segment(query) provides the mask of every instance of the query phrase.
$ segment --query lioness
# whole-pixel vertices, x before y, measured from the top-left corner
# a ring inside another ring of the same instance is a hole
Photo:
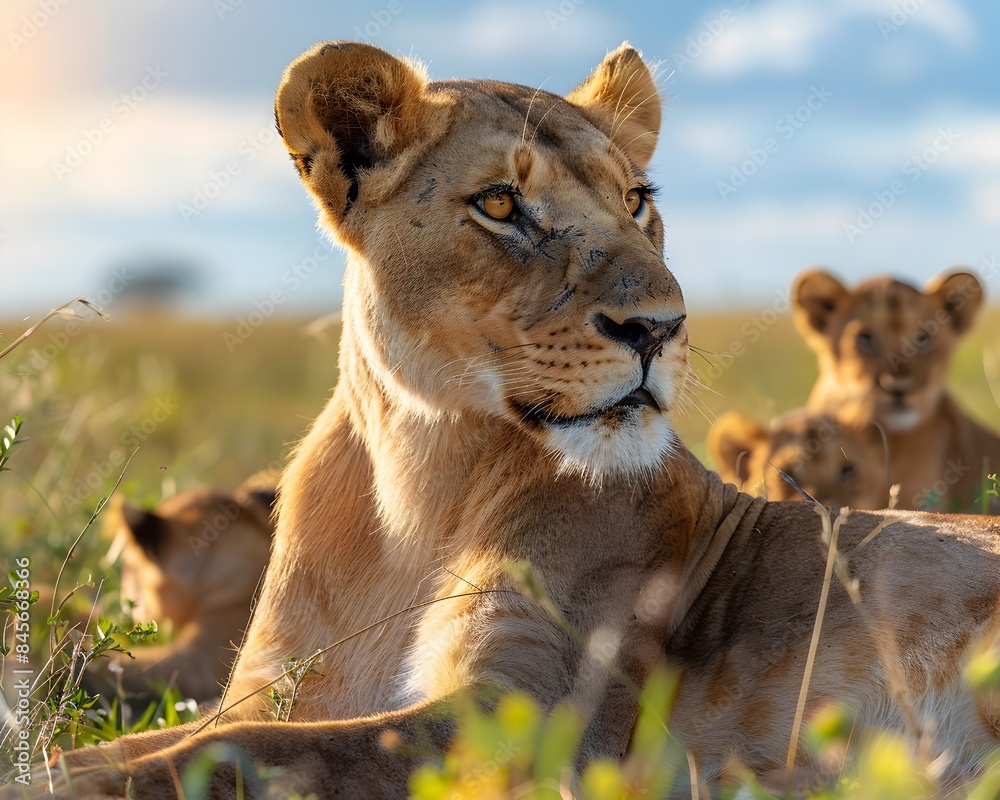
[[[252,600],[269,557],[273,527],[271,511],[275,498],[274,475],[255,476],[229,493],[201,487],[182,492],[149,512],[125,503],[117,511],[116,525],[126,541],[122,550],[121,597],[134,603],[132,615],[138,621],[153,620],[171,625],[174,635],[169,643],[132,649],[133,658],[116,652],[91,664],[87,678],[91,688],[110,693],[119,685],[128,693],[145,697],[160,684],[174,685],[184,696],[203,702],[218,698],[233,661],[236,647],[248,622]]]
[[[820,373],[806,406],[814,411],[833,414],[848,425],[861,428],[874,422],[884,427],[888,442],[890,483],[900,483],[899,507],[926,510],[957,511],[979,510],[984,476],[1000,470],[1000,437],[970,419],[946,390],[945,382],[951,357],[959,340],[971,327],[983,300],[982,286],[973,274],[955,270],[930,280],[923,291],[904,282],[885,277],[868,280],[851,291],[829,273],[816,269],[799,274],[792,287],[795,324],[818,357]],[[991,506],[993,513],[1000,511],[1000,505],[995,498]]]
[[[821,503],[837,507],[846,506],[857,509],[877,509],[887,507],[890,502],[882,437],[874,425],[864,429],[851,428],[830,415],[812,413],[805,409],[797,409],[775,419],[766,427],[742,412],[728,412],[718,419],[709,432],[709,451],[722,479],[772,500],[804,500],[802,490]],[[783,477],[782,473],[792,479],[794,485]]]
[[[64,755],[77,794],[122,795],[128,783],[139,798],[173,798],[179,773],[210,743],[225,743],[257,764],[285,769],[286,790],[321,796],[403,797],[413,767],[449,746],[456,726],[447,712],[462,694],[488,704],[496,689],[523,688],[547,708],[567,701],[587,722],[575,767],[597,756],[618,757],[628,749],[640,687],[660,658],[682,671],[670,726],[682,738],[701,781],[713,782],[735,761],[763,774],[784,764],[826,559],[819,516],[804,503],[769,503],[742,493],[705,468],[677,441],[670,418],[690,372],[683,295],[661,256],[663,226],[645,174],[660,128],[660,97],[639,53],[624,44],[566,97],[490,80],[429,83],[420,68],[365,43],[321,43],[289,66],[277,95],[277,124],[324,224],[348,249],[338,387],[282,476],[274,550],[258,607],[222,704],[225,723],[182,741],[174,729]],[[996,520],[894,513],[850,515],[839,528],[843,570],[858,584],[860,607],[834,582],[805,715],[834,698],[857,710],[858,729],[908,729],[939,762],[943,787],[969,777],[994,743],[1000,719],[964,685],[960,665],[993,631],[1000,578],[1000,531]],[[298,689],[290,723],[267,722],[265,692],[290,657],[307,658],[323,648],[324,656]],[[259,792],[250,770],[223,762],[212,775],[212,798]],[[528,570],[538,591],[519,591]]]

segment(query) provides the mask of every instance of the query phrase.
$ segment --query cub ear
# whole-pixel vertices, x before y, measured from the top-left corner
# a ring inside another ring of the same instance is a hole
[[[252,499],[267,509],[269,513],[273,513],[277,500],[277,488],[259,488],[250,491],[249,494]]]
[[[750,455],[756,446],[768,440],[767,431],[754,419],[740,412],[728,412],[718,419],[710,430],[708,437],[708,448],[720,475],[726,481],[741,486],[747,482],[750,477]]]
[[[417,67],[369,44],[344,41],[320,43],[287,66],[277,92],[275,107],[276,125],[308,190],[316,199],[325,218],[336,230],[358,198],[366,171],[391,159],[419,136],[423,93],[427,83],[426,75]]]
[[[949,270],[931,279],[924,288],[927,295],[936,295],[951,318],[954,329],[960,334],[966,333],[971,327],[984,299],[984,293],[979,279],[970,272]]]
[[[656,146],[661,122],[661,98],[651,71],[642,59],[641,54],[626,42],[606,57],[586,80],[566,96],[566,100],[577,107],[595,126],[602,130],[643,170],[647,168]]]
[[[802,335],[811,343],[817,334],[822,338],[828,337],[829,321],[838,305],[849,293],[847,288],[836,278],[824,270],[816,268],[805,271],[796,276],[791,287],[793,314],[796,326]]]
[[[149,512],[123,502],[121,508],[121,514],[127,531],[131,537],[145,552],[151,559],[156,560],[165,532],[164,519],[153,512]]]

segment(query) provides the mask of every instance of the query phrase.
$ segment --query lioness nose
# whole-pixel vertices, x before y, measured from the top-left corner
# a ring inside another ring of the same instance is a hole
[[[593,319],[594,327],[608,339],[626,346],[638,353],[644,363],[648,362],[664,344],[676,336],[686,319],[686,314],[680,314],[668,320],[659,321],[637,317],[626,319],[622,324],[601,313],[597,313]]]

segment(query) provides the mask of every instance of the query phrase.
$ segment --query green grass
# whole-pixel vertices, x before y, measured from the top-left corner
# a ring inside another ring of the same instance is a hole
[[[803,405],[818,373],[815,358],[795,329],[789,314],[781,315],[768,327],[760,309],[703,315],[689,313],[690,342],[702,352],[692,352],[692,362],[706,388],[696,390],[698,408],[683,412],[676,421],[682,439],[703,462],[712,467],[705,443],[706,436],[712,420],[726,411],[739,410],[756,417],[765,423],[775,416]],[[961,406],[978,421],[995,430],[1000,430],[1000,338],[994,332],[1000,330],[1000,307],[990,307],[981,312],[977,325],[955,352],[949,373],[948,386]]]
[[[0,548],[7,571],[28,558],[31,587],[44,595],[30,610],[32,667],[50,676],[39,718],[63,747],[112,738],[120,733],[174,723],[193,713],[183,699],[171,693],[129,721],[113,698],[98,700],[76,691],[80,660],[99,656],[100,648],[128,648],[150,631],[135,631],[118,598],[117,572],[106,560],[109,543],[96,513],[112,492],[149,507],[185,488],[206,483],[229,489],[257,470],[278,465],[324,404],[337,377],[335,325],[320,335],[306,333],[307,320],[269,320],[236,345],[236,321],[194,322],[158,316],[104,320],[91,315],[89,320],[54,318],[0,362],[0,428],[10,427],[0,438]],[[764,420],[802,404],[817,373],[814,360],[785,314],[769,324],[755,325],[760,311],[691,316],[693,363],[705,388],[695,390],[695,402],[675,418],[683,440],[708,464],[705,437],[712,419],[727,409],[740,409]],[[545,724],[520,700],[511,700],[514,718],[534,718],[532,730],[503,728],[514,721],[466,721],[477,733],[465,735],[444,765],[421,771],[413,790],[420,797],[462,796],[469,781],[503,791],[553,777],[543,747]],[[987,425],[1000,430],[1000,410],[989,381],[1000,391],[1000,342],[988,332],[1000,329],[1000,309],[988,309],[954,359],[948,383],[964,408]],[[622,786],[635,787],[664,779],[634,760],[621,765],[597,764],[585,779],[588,798],[619,797]],[[523,737],[528,753],[510,756],[484,784],[482,754],[494,746],[489,730],[508,741]],[[67,635],[66,619],[86,618],[96,603],[88,632],[97,636],[85,644]],[[56,604],[80,586],[59,614],[62,622],[50,620],[53,584],[63,568]],[[856,796],[857,775],[845,778],[829,797]],[[878,756],[860,768],[874,771],[865,794],[884,777]],[[668,706],[660,697],[655,726],[666,736]],[[0,326],[9,342],[27,326],[15,321]],[[5,660],[5,696],[11,701],[11,658]],[[7,588],[0,592],[0,611],[18,598]],[[669,736],[649,745],[668,748]],[[3,642],[15,644],[9,624]]]

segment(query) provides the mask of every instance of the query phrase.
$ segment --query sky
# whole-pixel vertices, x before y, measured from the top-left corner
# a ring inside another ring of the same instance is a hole
[[[491,77],[566,94],[609,52],[627,39],[655,65],[666,106],[660,143],[650,169],[666,226],[665,254],[685,293],[689,312],[780,305],[796,271],[822,264],[849,282],[888,272],[921,285],[940,270],[960,264],[979,270],[994,303],[1000,298],[1000,8],[993,0],[754,0],[679,2],[375,0],[371,2],[226,0],[3,0],[0,11],[0,317],[33,318],[79,294],[95,299],[110,312],[146,267],[180,264],[196,279],[181,311],[237,319],[264,305],[274,288],[284,288],[276,314],[323,314],[339,308],[344,255],[316,229],[316,215],[273,128],[273,95],[284,66],[319,40],[362,39],[425,63],[432,79]],[[292,291],[286,275],[297,268],[309,276]]]

